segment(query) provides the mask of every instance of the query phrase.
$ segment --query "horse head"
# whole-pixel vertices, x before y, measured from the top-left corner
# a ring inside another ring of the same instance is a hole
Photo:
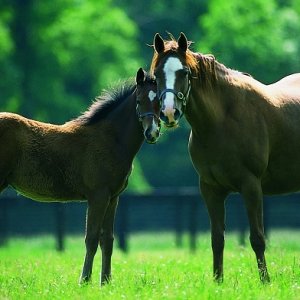
[[[136,82],[137,88],[136,92],[137,94],[136,98],[137,104],[136,109],[138,118],[142,125],[144,135],[146,142],[151,143],[156,143],[157,139],[159,138],[161,125],[160,124],[159,114],[160,110],[159,100],[157,96],[157,88],[155,80],[151,77],[141,68],[137,71],[136,78]]]
[[[187,60],[186,59],[186,54],[188,51],[189,43],[185,35],[181,33],[178,41],[173,40],[169,41],[164,41],[161,36],[157,33],[154,38],[154,47],[155,53],[152,61],[151,70],[155,77],[157,82],[157,90],[159,99],[161,103],[161,108],[160,117],[166,127],[176,127],[184,112],[189,96],[191,86],[190,77],[191,71]]]

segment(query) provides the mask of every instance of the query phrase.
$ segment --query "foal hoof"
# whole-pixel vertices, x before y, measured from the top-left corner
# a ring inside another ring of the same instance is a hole
[[[80,277],[79,281],[79,285],[87,285],[90,281],[91,278],[86,276],[87,277]]]
[[[215,274],[214,277],[214,282],[218,284],[222,284],[223,282],[223,274]]]
[[[101,279],[101,286],[103,286],[109,284],[110,284],[111,280],[111,275],[107,276],[102,276]]]
[[[264,275],[266,276],[261,276],[261,278],[260,279],[262,284],[269,284],[271,282],[270,278],[268,274]]]

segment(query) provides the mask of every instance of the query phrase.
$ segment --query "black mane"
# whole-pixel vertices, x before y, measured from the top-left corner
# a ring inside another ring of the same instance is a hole
[[[127,81],[120,83],[109,90],[103,90],[100,96],[96,97],[96,98],[92,105],[80,116],[76,119],[74,121],[82,123],[82,125],[92,125],[96,123],[100,120],[104,118],[112,111],[130,95],[132,94],[136,87],[136,85],[133,80],[127,80]]]

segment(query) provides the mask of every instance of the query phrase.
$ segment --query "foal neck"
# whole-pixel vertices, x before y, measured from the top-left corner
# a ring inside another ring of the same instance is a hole
[[[125,148],[129,150],[135,155],[139,149],[144,139],[142,131],[142,126],[138,119],[136,111],[136,89],[131,95],[111,112],[107,118],[107,120],[113,128],[119,142]]]

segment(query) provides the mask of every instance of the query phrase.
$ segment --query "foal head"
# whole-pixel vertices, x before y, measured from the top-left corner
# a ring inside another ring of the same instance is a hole
[[[159,137],[160,133],[160,122],[159,115],[160,109],[159,100],[156,93],[157,88],[155,80],[148,75],[141,67],[137,72],[136,79],[136,98],[137,104],[136,109],[139,120],[142,124],[143,128],[143,131],[146,142],[151,143],[155,143]]]
[[[154,48],[155,52],[152,61],[151,70],[155,77],[157,82],[157,89],[160,101],[161,101],[161,108],[160,117],[161,119],[167,127],[173,127],[177,125],[185,110],[189,96],[191,85],[190,78],[192,69],[198,67],[197,59],[193,56],[191,51],[188,49],[189,43],[186,37],[182,32],[177,42],[173,39],[169,41],[164,41],[161,36],[157,33],[154,38]]]

